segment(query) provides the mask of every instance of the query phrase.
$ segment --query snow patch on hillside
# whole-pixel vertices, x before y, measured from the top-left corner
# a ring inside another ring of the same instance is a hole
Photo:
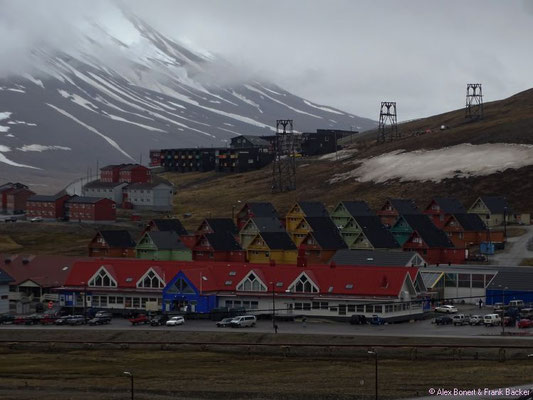
[[[8,147],[3,145],[0,145],[0,163],[3,163],[11,166],[28,168],[33,169],[41,169],[29,165],[17,163],[7,158],[3,153],[9,152],[12,150]]]
[[[71,148],[63,146],[48,146],[37,144],[33,144],[29,145],[25,145],[19,148],[16,149],[23,152],[40,152],[48,150],[63,150],[67,151],[72,150]]]
[[[342,149],[344,150],[340,150],[335,153],[331,153],[320,156],[319,159],[320,160],[334,161],[343,160],[350,157],[355,153],[358,151],[355,149]]]
[[[306,100],[303,100],[305,104],[311,107],[335,114],[344,115],[344,113],[340,112],[324,106],[319,106],[312,103]],[[332,121],[331,119],[330,121]]]
[[[444,179],[456,177],[463,178],[474,176],[483,176],[503,171],[510,168],[515,169],[533,164],[533,145],[510,144],[501,143],[477,145],[462,144],[437,150],[422,150],[410,152],[399,150],[368,159],[355,161],[361,165],[350,171],[335,175],[327,182],[334,183],[354,179],[361,182],[370,182],[381,183],[395,179],[402,181],[428,181],[439,182]]]

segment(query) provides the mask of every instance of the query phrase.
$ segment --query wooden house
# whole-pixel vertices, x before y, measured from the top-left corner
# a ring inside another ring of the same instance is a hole
[[[423,214],[429,215],[432,221],[437,227],[442,229],[445,223],[452,215],[457,214],[466,214],[466,209],[458,200],[454,198],[438,197],[434,197],[424,210]]]
[[[89,244],[89,257],[118,257],[135,258],[135,251],[136,243],[128,230],[101,230],[94,237]]]
[[[154,219],[149,222],[145,228],[144,232],[151,231],[151,232],[158,231],[172,231],[178,234],[179,237],[183,236],[188,235],[187,231],[184,227],[179,219],[172,218],[167,218],[165,219]]]
[[[420,210],[417,207],[413,200],[407,199],[388,199],[382,207],[377,212],[378,216],[380,217],[381,221],[385,226],[389,227],[393,226],[396,222],[399,216],[404,215],[412,215],[421,214]]]
[[[263,232],[286,232],[285,228],[277,217],[258,217],[249,219],[240,231],[239,234],[240,243],[243,249],[245,250],[258,233]]]
[[[243,227],[250,218],[262,217],[271,218],[279,218],[279,214],[275,208],[271,203],[267,202],[250,202],[244,204],[241,209],[237,212],[236,217],[236,223],[239,230]]]
[[[411,228],[411,233],[407,239],[403,243],[402,247],[404,251],[416,251],[430,264],[457,264],[464,263],[466,256],[466,250],[464,248],[456,248],[445,232],[437,228],[426,215],[403,215],[398,223],[402,221]]]
[[[342,201],[338,203],[330,214],[330,217],[339,230],[342,230],[348,223],[352,217],[357,216],[373,216],[377,215],[373,212],[365,201]]]
[[[246,252],[237,242],[232,234],[225,232],[220,232],[218,233],[207,233],[200,235],[192,249],[192,256],[194,261],[217,261],[240,262],[246,262]]]
[[[73,196],[65,202],[65,218],[66,218],[72,221],[95,222],[107,222],[116,221],[116,206],[114,201],[107,198]]]
[[[147,232],[142,235],[136,247],[136,257],[141,259],[154,260],[183,261],[192,261],[192,255],[191,250],[187,248],[176,233],[171,231],[155,232]]]
[[[199,235],[206,233],[229,233],[235,237],[238,233],[237,227],[231,218],[208,218],[203,220],[197,229],[196,234]]]
[[[298,256],[298,250],[288,234],[283,232],[263,232],[256,235],[256,236],[248,246],[247,251],[247,258],[250,263],[265,263],[288,264],[296,264]]]
[[[286,216],[286,229],[295,243],[299,245],[303,239],[311,229],[304,220],[307,217],[324,217],[329,219],[329,214],[323,203],[319,202],[313,202],[301,201],[303,202],[298,202],[292,206]]]
[[[378,216],[358,216],[352,217],[341,233],[343,238],[350,249],[355,250],[395,249],[399,250],[400,246],[388,229],[383,225]]]
[[[452,241],[455,247],[463,248],[468,246],[479,245],[482,241],[499,243],[504,242],[503,231],[489,231],[478,214],[456,214],[450,216],[444,224],[443,229]]]
[[[323,264],[328,262],[335,254],[338,250],[347,248],[347,246],[335,225],[330,218],[320,217],[308,217],[303,220],[309,225],[311,229],[303,239],[299,245],[300,253],[304,258],[306,264]]]
[[[40,217],[46,220],[62,219],[65,215],[65,203],[71,196],[64,193],[58,193],[58,194],[49,196],[47,195],[37,195],[29,197],[27,201],[27,218]]]
[[[483,221],[489,228],[502,225],[509,223],[515,222],[514,212],[508,203],[505,197],[497,196],[480,196],[469,209],[467,213],[478,214]]]

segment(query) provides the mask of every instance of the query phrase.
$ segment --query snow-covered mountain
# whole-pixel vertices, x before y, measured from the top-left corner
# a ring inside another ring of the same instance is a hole
[[[123,12],[119,30],[115,23],[106,25],[88,21],[81,34],[75,52],[45,45],[32,50],[32,73],[24,72],[0,79],[0,172],[3,179],[60,177],[86,173],[88,165],[123,162],[137,160],[143,155],[143,161],[147,161],[148,150],[152,148],[209,146],[224,146],[237,134],[271,134],[276,119],[294,118],[295,129],[302,131],[326,128],[363,130],[375,127],[375,121],[358,117],[333,108],[315,104],[292,94],[276,85],[241,73],[225,61],[206,52],[190,48],[167,37],[136,17]]]

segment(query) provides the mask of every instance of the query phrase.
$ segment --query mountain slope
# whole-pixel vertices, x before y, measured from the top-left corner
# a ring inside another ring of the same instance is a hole
[[[137,160],[151,148],[208,146],[223,147],[237,134],[271,134],[276,119],[293,118],[298,131],[328,128],[365,130],[376,126],[374,121],[357,117],[336,109],[315,104],[292,94],[274,84],[242,73],[223,60],[205,52],[188,48],[166,37],[136,17],[124,14],[121,22],[128,26],[127,33],[119,32],[113,27],[91,23],[82,30],[76,50],[64,50],[44,46],[32,52],[34,71],[0,79],[0,171],[11,180],[21,179],[55,185],[51,179],[62,181],[85,172],[88,166],[95,167],[97,159],[100,164]]]

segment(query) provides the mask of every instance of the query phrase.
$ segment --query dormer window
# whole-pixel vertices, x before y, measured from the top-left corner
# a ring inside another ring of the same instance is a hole
[[[158,275],[151,269],[137,282],[137,287],[142,288],[164,288],[165,284],[164,283]]]
[[[92,287],[117,287],[117,283],[108,273],[103,266],[99,270],[93,277],[89,282],[89,286]]]
[[[267,290],[266,286],[261,281],[252,271],[237,287],[238,292],[239,291],[245,291],[262,292],[266,292]]]
[[[301,293],[318,293],[319,291],[317,286],[309,279],[303,272],[300,276],[288,289],[290,292]]]

